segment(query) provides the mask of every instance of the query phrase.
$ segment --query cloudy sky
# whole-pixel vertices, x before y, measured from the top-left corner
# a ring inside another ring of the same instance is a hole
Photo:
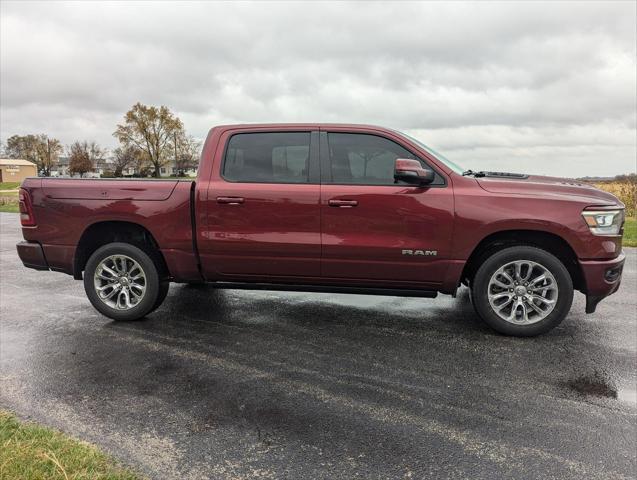
[[[12,134],[47,133],[67,144],[77,139],[95,140],[108,147],[117,146],[111,132],[134,102],[167,106],[179,115],[192,135],[203,139],[211,126],[222,123],[286,121],[373,123],[407,131],[467,168],[548,173],[564,176],[609,175],[637,171],[636,2],[626,2],[392,3],[269,3],[85,2],[81,3],[1,1],[1,49],[0,134],[3,141]]]

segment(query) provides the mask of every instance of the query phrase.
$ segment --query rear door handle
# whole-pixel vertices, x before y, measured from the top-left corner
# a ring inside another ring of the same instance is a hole
[[[328,204],[331,207],[350,208],[354,207],[358,205],[358,201],[354,200],[329,199]]]
[[[221,204],[234,205],[239,205],[244,203],[244,198],[240,197],[217,197],[217,203]]]

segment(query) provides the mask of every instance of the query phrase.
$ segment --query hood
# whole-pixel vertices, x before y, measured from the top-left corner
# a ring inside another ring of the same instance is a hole
[[[485,172],[485,176],[475,177],[480,187],[489,192],[496,193],[528,195],[547,197],[549,196],[568,197],[594,205],[614,205],[624,206],[621,202],[613,195],[588,184],[575,180],[565,178],[529,175],[511,174],[504,174]]]

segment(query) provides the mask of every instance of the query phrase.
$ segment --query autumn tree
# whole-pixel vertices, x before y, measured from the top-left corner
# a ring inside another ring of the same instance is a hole
[[[115,177],[122,177],[125,170],[126,170],[132,167],[137,167],[142,156],[140,150],[134,146],[128,146],[124,147],[119,147],[114,150],[114,171],[113,173]]]
[[[76,141],[68,147],[69,163],[69,171],[71,175],[78,174],[82,177],[87,173],[93,170],[99,162],[103,160],[105,152],[96,142],[82,142]]]
[[[153,167],[155,177],[160,177],[160,170],[169,160],[174,149],[173,144],[175,136],[182,136],[184,130],[182,122],[165,106],[155,107],[137,103],[125,114],[124,123],[117,125],[116,130],[113,134],[124,147],[135,147],[139,149],[144,159]]]
[[[21,158],[32,162],[36,164],[39,172],[45,176],[50,176],[52,167],[56,164],[63,149],[62,145],[59,140],[50,138],[46,135],[42,134],[38,135],[28,134],[30,135],[13,135],[7,139],[7,143],[5,148],[5,152],[9,158]]]
[[[38,136],[34,135],[26,135],[22,136],[18,135],[13,135],[7,139],[5,150],[5,155],[9,158],[18,158],[27,160],[37,164],[37,148]]]

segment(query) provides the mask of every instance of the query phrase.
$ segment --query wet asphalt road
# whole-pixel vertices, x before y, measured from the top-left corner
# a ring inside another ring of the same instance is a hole
[[[0,214],[1,240],[0,406],[94,443],[152,478],[488,478],[634,478],[637,472],[637,406],[635,398],[637,336],[637,251],[629,248],[622,289],[599,306],[597,314],[584,315],[584,298],[578,293],[573,310],[561,326],[546,336],[530,339],[507,338],[494,333],[477,321],[464,290],[456,300],[442,295],[436,300],[318,294],[229,291],[173,285],[164,306],[144,321],[117,324],[97,314],[86,299],[81,284],[62,274],[23,269],[13,247],[21,238],[16,214]]]

